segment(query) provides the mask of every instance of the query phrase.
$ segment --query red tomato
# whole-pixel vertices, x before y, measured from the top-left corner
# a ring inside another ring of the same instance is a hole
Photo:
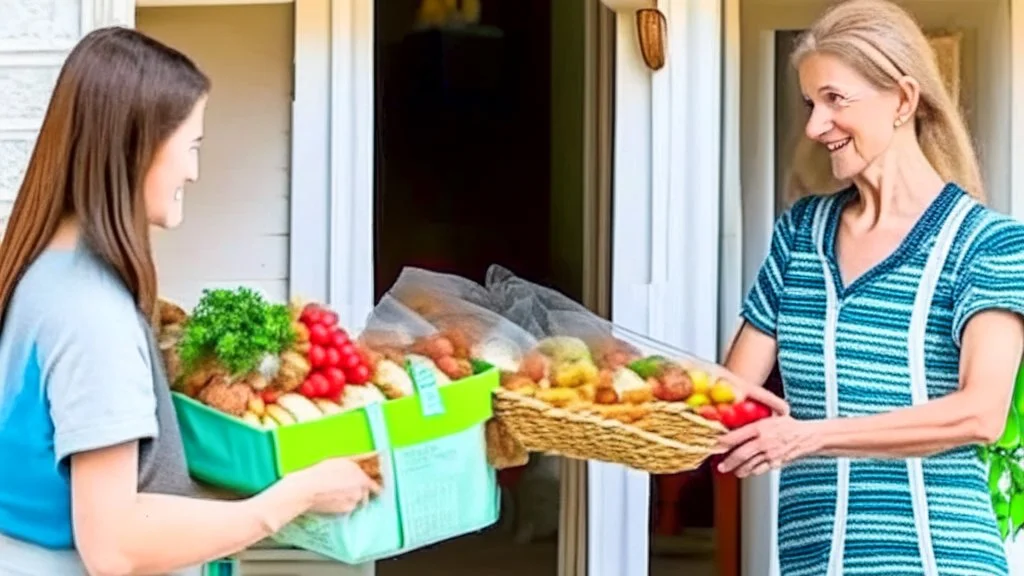
[[[739,428],[743,424],[734,406],[727,404],[720,404],[717,408],[719,416],[719,419],[726,428],[731,429]]]
[[[356,355],[358,355],[358,350],[356,346],[350,342],[345,342],[345,343],[337,347],[339,352],[342,357]]]
[[[759,414],[759,410],[754,401],[747,399],[749,400],[744,400],[735,405],[734,409],[741,426],[754,422]]]
[[[347,344],[350,344],[350,339],[347,333],[342,329],[336,328],[331,337],[331,343],[334,347],[339,349],[339,350]]]
[[[325,364],[326,356],[326,349],[316,344],[312,344],[307,355],[310,362],[313,367],[320,367]]]
[[[330,385],[330,394],[336,394],[341,392],[346,383],[346,374],[340,369],[335,367],[331,367],[324,370],[323,374]]]
[[[278,397],[278,393],[273,390],[267,389],[262,391],[261,397],[265,404],[271,404],[276,403]]]
[[[360,363],[359,365],[345,371],[347,381],[350,383],[359,385],[366,384],[370,379],[370,372],[368,367],[364,364]]]
[[[341,358],[340,367],[347,371],[354,369],[358,366],[363,365],[361,357],[357,354],[353,354],[349,355],[342,355]]]
[[[764,419],[772,416],[772,412],[770,408],[760,402],[754,401],[755,406],[757,415],[756,420]]]
[[[302,384],[299,389],[299,393],[303,396],[308,398],[312,398],[316,396],[316,389],[314,384],[307,378]]]
[[[322,312],[318,305],[314,304],[308,304],[303,310],[300,316],[300,320],[308,326],[311,325],[320,323],[322,316]]]
[[[329,394],[331,387],[330,382],[324,374],[317,372],[310,375],[308,379],[312,384],[314,388],[315,397],[324,397]]]
[[[720,421],[720,416],[719,412],[714,406],[706,405],[698,409],[698,414],[708,420],[713,421]]]
[[[319,323],[329,328],[332,328],[336,326],[338,322],[338,317],[336,313],[330,310],[323,310],[319,319]]]
[[[336,348],[330,347],[324,348],[325,354],[324,366],[331,367],[339,366],[340,362],[341,364],[342,357]]]
[[[309,327],[309,338],[311,343],[323,346],[330,345],[332,338],[330,329],[326,326],[322,324],[314,324]]]

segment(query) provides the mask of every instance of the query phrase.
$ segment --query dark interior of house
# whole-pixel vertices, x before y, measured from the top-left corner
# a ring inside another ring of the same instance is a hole
[[[378,297],[393,283],[403,266],[419,266],[464,276],[482,282],[488,265],[496,262],[531,280],[549,283],[552,277],[548,255],[551,185],[550,0],[483,0],[478,23],[444,29],[416,29],[418,0],[377,0],[376,43],[376,287]]]

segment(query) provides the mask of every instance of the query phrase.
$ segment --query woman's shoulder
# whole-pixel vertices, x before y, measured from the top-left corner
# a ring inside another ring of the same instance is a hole
[[[9,305],[7,320],[27,322],[49,328],[65,330],[75,328],[114,331],[139,327],[139,313],[134,298],[115,272],[90,252],[77,251],[45,251],[27,269],[14,292]]]
[[[852,186],[834,192],[826,193],[817,193],[805,195],[794,201],[788,209],[783,213],[782,218],[795,232],[804,231],[809,232],[813,227],[817,217],[823,217],[828,211],[832,204],[847,195],[855,192]]]
[[[997,211],[981,204],[976,204],[965,218],[958,239],[965,257],[974,256],[1009,256],[1018,255],[1024,263],[1024,223],[1009,215]]]

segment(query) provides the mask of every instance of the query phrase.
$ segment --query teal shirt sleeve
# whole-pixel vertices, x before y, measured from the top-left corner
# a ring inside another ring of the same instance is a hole
[[[785,275],[794,245],[798,228],[803,224],[804,214],[808,213],[808,205],[814,197],[808,197],[797,202],[779,217],[774,226],[769,252],[762,264],[756,279],[744,301],[741,314],[744,319],[760,331],[775,337],[781,296],[783,290]]]
[[[988,310],[1004,310],[1024,316],[1024,225],[1006,216],[996,216],[992,221],[982,224],[983,228],[974,242],[969,246],[959,270],[954,289],[954,313],[952,337],[959,348],[964,328],[975,314]]]

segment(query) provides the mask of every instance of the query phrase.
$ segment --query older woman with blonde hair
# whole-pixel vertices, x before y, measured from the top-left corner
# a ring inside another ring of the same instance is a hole
[[[976,158],[963,119],[947,93],[926,37],[906,11],[885,0],[851,0],[836,4],[803,35],[793,55],[808,113],[805,133],[842,187],[801,198],[776,222],[770,252],[742,308],[744,323],[727,358],[728,368],[753,382],[763,382],[778,360],[792,414],[764,420],[727,434],[721,443],[728,452],[719,469],[745,476],[781,467],[778,520],[779,560],[782,576],[847,574],[1006,575],[1009,569],[990,500],[985,467],[973,446],[996,440],[1002,432],[1024,343],[1024,226],[981,205],[983,189]]]

